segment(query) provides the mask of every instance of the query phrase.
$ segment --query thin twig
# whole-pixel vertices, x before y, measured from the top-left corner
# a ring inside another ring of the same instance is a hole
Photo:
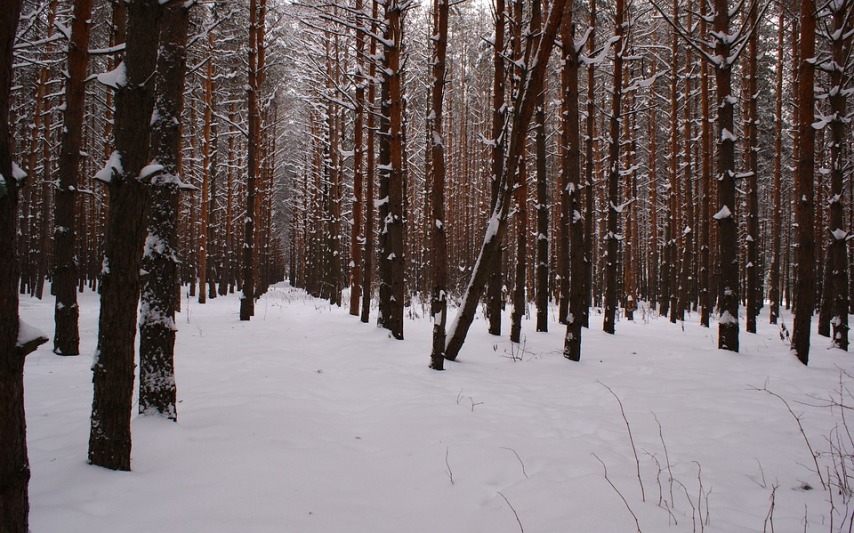
[[[448,474],[451,484],[454,485],[454,480],[453,473],[449,464],[448,456],[449,454],[449,447],[446,447],[445,461]]]
[[[770,524],[770,533],[774,533],[773,516],[774,511],[775,507],[775,500],[777,485],[773,485],[772,488],[770,500],[770,506],[763,525],[763,533],[769,533],[767,528]]]
[[[643,503],[645,500],[645,493],[642,481],[640,469],[640,464],[637,453],[635,444],[633,438],[633,434],[622,403],[620,399],[610,387],[600,381],[596,382],[606,388],[617,401],[619,405],[622,417],[626,425],[634,458],[636,463],[637,475]]]
[[[524,533],[524,529],[518,514],[515,509],[509,501],[504,494],[499,491],[498,492],[498,493],[505,501],[511,509],[515,517],[520,528],[521,533]]]
[[[635,521],[638,533],[642,533],[637,516],[636,515],[631,508],[627,500],[620,491],[608,477],[607,468],[604,462],[594,453],[592,455],[597,459],[603,467],[605,479],[622,500],[625,506]]]
[[[515,455],[521,466],[522,472],[527,480],[528,476],[526,472],[525,465],[518,453],[512,448],[508,447],[502,447],[502,449],[508,450],[512,452]]]
[[[658,419],[656,414],[653,411],[652,413],[658,426],[660,439],[663,447],[669,479],[670,499],[671,502],[674,502],[673,489],[673,476],[667,448],[665,440],[663,436],[663,432],[661,424]]]
[[[815,471],[819,478],[824,490],[827,490],[827,484],[826,484],[817,460],[817,456],[813,449],[804,429],[799,416],[794,413],[789,404],[783,397],[776,393],[767,389],[767,385],[761,388],[753,387],[754,390],[765,392],[781,401],[785,406],[795,420],[797,424],[815,465]]]

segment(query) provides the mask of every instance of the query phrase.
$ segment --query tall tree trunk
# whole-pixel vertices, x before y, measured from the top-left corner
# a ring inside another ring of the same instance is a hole
[[[444,207],[445,201],[445,150],[443,136],[443,107],[446,66],[449,9],[448,0],[434,0],[434,29],[433,33],[431,109],[428,115],[428,127],[432,130],[429,138],[431,151],[430,155],[432,220],[430,226],[433,281],[431,295],[431,317],[433,321],[433,335],[430,367],[436,370],[443,370],[446,338],[447,306],[447,248]]]
[[[589,327],[589,310],[593,302],[594,245],[595,209],[595,202],[594,198],[596,188],[594,184],[597,175],[594,171],[598,166],[598,146],[596,138],[595,89],[595,66],[591,63],[587,69],[587,105],[586,131],[587,137],[585,179],[586,184],[585,205],[584,249],[585,273],[582,290],[586,296],[586,304],[582,307],[583,314],[582,323],[583,327]],[[596,48],[595,40],[597,23],[597,15],[596,2],[590,2],[590,33],[588,39],[588,53],[592,55]]]
[[[525,312],[526,300],[527,231],[527,174],[526,169],[527,141],[518,146],[518,152],[508,154],[509,157],[517,157],[519,160],[514,177],[514,215],[516,223],[516,251],[515,270],[513,274],[513,284],[510,341],[518,344],[521,340],[521,322]],[[513,31],[512,45],[513,51],[513,62],[516,67],[513,71],[513,90],[516,94],[520,89],[525,66],[531,50],[525,50],[529,54],[522,56],[522,28],[524,24],[524,7],[523,0],[513,0],[513,20],[511,24]],[[535,7],[533,10],[530,31],[535,35],[539,33],[537,26],[542,24]],[[540,0],[533,0],[536,5]]]
[[[797,244],[797,286],[792,341],[791,348],[797,357],[804,365],[808,364],[809,357],[811,321],[815,299],[815,279],[814,258],[816,251],[814,231],[815,205],[814,169],[815,159],[815,131],[812,126],[814,119],[814,70],[816,19],[814,0],[800,0],[800,42],[798,72],[797,124],[799,135],[799,148],[796,162],[795,197],[795,216]]]
[[[830,232],[829,253],[830,277],[825,283],[830,286],[832,342],[835,347],[847,351],[849,342],[848,337],[848,260],[847,242],[850,238],[850,232],[845,230],[845,207],[842,201],[844,193],[844,172],[846,164],[843,152],[848,142],[847,97],[851,74],[843,71],[843,65],[847,65],[852,47],[852,3],[848,1],[832,5],[831,51],[835,68],[831,72],[831,88],[829,97],[833,119],[830,124],[831,141],[830,156],[831,177],[830,206]]]
[[[379,173],[380,187],[379,214],[382,224],[379,239],[379,307],[378,326],[388,329],[394,338],[403,340],[404,272],[403,179],[403,131],[401,59],[402,6],[395,0],[385,3],[384,58],[382,82],[381,129],[382,133],[380,150]]]
[[[110,203],[106,248],[102,277],[97,357],[93,367],[94,390],[88,458],[92,464],[116,470],[130,470],[131,442],[130,424],[134,381],[135,338],[140,284],[140,269],[145,238],[149,192],[145,181],[150,178],[149,138],[155,86],[152,82],[157,58],[162,7],[158,0],[134,0],[128,4],[128,34],[124,65],[125,79],[116,79],[115,152],[102,176],[109,183]]]
[[[366,235],[363,231],[364,159],[365,152],[364,133],[365,101],[365,88],[370,83],[366,78],[363,71],[364,65],[365,37],[361,27],[355,30],[356,49],[355,82],[356,86],[355,91],[354,148],[353,173],[353,195],[350,252],[351,259],[350,278],[350,296],[349,313],[354,316],[358,316],[361,293],[362,265],[362,251],[365,243]],[[359,16],[363,13],[363,0],[356,0],[355,10]],[[357,22],[360,26],[363,22],[360,18]]]
[[[711,263],[711,238],[712,226],[706,217],[713,214],[712,189],[712,166],[713,162],[712,135],[710,106],[708,62],[703,61],[700,66],[702,128],[701,129],[702,159],[701,175],[702,185],[702,200],[700,209],[699,226],[701,231],[700,286],[700,299],[701,311],[700,324],[705,327],[710,327],[710,319],[714,305],[713,292],[711,288],[712,280]],[[701,0],[700,23],[700,29],[701,35],[706,35],[707,27],[707,2]]]
[[[608,208],[606,240],[607,244],[605,274],[605,296],[603,329],[606,333],[614,334],[617,308],[619,304],[618,289],[617,264],[619,252],[619,244],[622,237],[619,233],[619,219],[621,210],[619,193],[621,121],[623,82],[623,53],[626,37],[625,19],[626,9],[624,0],[616,0],[614,18],[615,33],[614,37],[613,84],[610,121],[610,134],[608,184]]]
[[[682,224],[677,227],[682,240],[682,257],[679,287],[678,318],[684,320],[686,312],[690,312],[693,298],[694,266],[694,242],[695,238],[694,225],[694,169],[692,157],[693,132],[692,99],[693,90],[691,65],[686,61],[686,70],[684,78],[685,88],[685,94],[683,100],[684,121],[683,126],[684,143],[683,162],[684,177],[682,187],[684,199],[682,210],[684,215]],[[686,22],[688,27],[693,27],[693,7],[690,0],[687,6],[687,13]]]
[[[736,198],[735,173],[734,98],[731,91],[732,63],[728,60],[732,52],[731,42],[725,36],[729,35],[731,18],[727,0],[715,0],[713,29],[716,34],[714,55],[722,61],[716,65],[715,73],[718,103],[717,107],[718,145],[718,204],[719,208],[714,217],[718,222],[719,232],[719,270],[720,274],[719,295],[721,314],[719,322],[718,348],[737,352],[739,348],[738,334],[739,280],[738,247],[738,229],[734,212]]]
[[[544,89],[540,94],[536,103],[535,122],[536,178],[536,192],[537,196],[536,205],[537,223],[535,284],[536,290],[536,332],[548,332],[549,276],[549,219],[550,207],[548,193],[546,131],[545,124],[545,84]],[[540,13],[542,9],[541,0],[534,0],[535,12]]]
[[[209,34],[207,65],[205,71],[205,77],[203,81],[204,95],[202,163],[201,206],[200,204],[201,222],[198,234],[198,249],[193,251],[197,253],[198,261],[199,291],[197,301],[201,304],[205,304],[207,299],[207,292],[205,286],[208,280],[208,235],[210,204],[212,200],[210,196],[211,152],[211,134],[212,118],[213,78],[214,74],[213,61],[212,30]]]
[[[372,296],[372,285],[375,255],[374,253],[375,239],[375,181],[374,175],[375,171],[375,114],[372,109],[368,113],[368,122],[366,176],[367,181],[365,194],[366,204],[364,264],[362,284],[362,303],[360,320],[364,323],[369,322],[370,307]],[[376,99],[376,61],[371,61],[369,71],[368,106],[373,106]],[[377,29],[378,7],[378,0],[372,0],[371,33],[376,35]],[[371,57],[375,57],[377,50],[377,39],[371,39],[370,51]]]
[[[263,31],[260,31],[261,25],[258,0],[250,0],[250,17],[248,57],[248,82],[247,86],[248,102],[248,136],[246,206],[246,213],[244,221],[244,241],[242,262],[243,278],[239,317],[241,321],[248,321],[254,316],[256,271],[254,267],[256,240],[255,229],[257,184],[260,167],[260,153],[261,141],[260,112],[258,99],[260,90],[259,75],[259,50],[263,47],[259,41],[263,39]]]
[[[79,312],[76,289],[78,279],[76,203],[83,127],[83,117],[85,102],[85,82],[89,53],[89,20],[92,9],[92,0],[75,0],[74,11],[68,55],[68,71],[62,139],[58,169],[58,183],[55,202],[54,254],[55,264],[53,284],[56,294],[54,352],[60,355],[79,355]]]
[[[773,208],[771,234],[771,251],[772,257],[769,278],[769,291],[770,311],[769,320],[771,324],[777,324],[780,311],[781,293],[780,289],[781,247],[782,200],[781,189],[783,156],[782,151],[783,127],[782,113],[783,91],[784,39],[784,10],[781,5],[778,20],[777,63],[781,67],[776,69],[775,114],[775,147],[773,183]]]
[[[163,166],[162,172],[152,179],[151,188],[152,203],[148,217],[148,234],[143,261],[143,269],[149,273],[144,280],[141,297],[140,336],[140,368],[139,413],[144,414],[156,414],[173,420],[177,419],[176,385],[174,371],[174,348],[176,333],[175,317],[176,305],[180,298],[178,271],[179,263],[177,245],[178,205],[181,142],[180,119],[183,109],[189,15],[189,9],[185,3],[174,2],[165,7],[156,79],[157,94],[155,105],[157,119],[152,124],[152,157]],[[200,299],[205,293],[205,287],[200,285]]]
[[[565,193],[561,193],[567,202],[566,207],[561,209],[569,214],[566,218],[562,217],[561,224],[566,224],[570,233],[570,247],[568,251],[571,262],[572,283],[569,288],[569,297],[564,344],[564,357],[573,361],[579,361],[581,357],[581,344],[584,309],[587,305],[587,294],[585,293],[586,263],[585,259],[584,218],[581,213],[580,132],[579,124],[578,87],[579,52],[575,45],[574,36],[573,10],[571,4],[564,15],[561,25],[561,40],[563,44],[562,91],[562,113],[561,130],[563,149],[561,165],[562,175],[561,183],[566,183]]]
[[[21,6],[20,0],[11,0],[0,12],[0,250],[4,251],[0,256],[0,481],[0,530],[10,533],[27,533],[29,508],[28,489],[30,470],[27,451],[23,377],[25,356],[48,339],[43,337],[30,339],[21,337],[18,309],[17,217],[18,191],[20,174],[13,169],[9,121],[9,106],[12,81],[13,45],[15,41]]]
[[[679,285],[680,279],[678,275],[679,269],[680,213],[681,209],[680,196],[679,162],[680,150],[678,121],[679,81],[679,61],[680,55],[679,38],[675,32],[671,35],[670,94],[670,144],[668,204],[667,255],[666,285],[668,289],[667,296],[670,322],[675,323],[682,317],[678,305]],[[673,20],[679,20],[679,0],[673,0]]]
[[[649,267],[648,278],[649,282],[648,295],[651,310],[656,310],[660,298],[659,267],[660,253],[658,219],[658,203],[657,150],[657,134],[658,130],[657,117],[657,106],[656,99],[652,98],[649,104],[648,127],[648,135],[649,149],[648,153],[649,191],[649,237],[648,241],[649,253]],[[651,77],[655,78],[657,73],[657,62],[652,62]]]
[[[747,143],[745,147],[749,177],[747,179],[748,190],[747,195],[747,263],[746,267],[747,287],[746,330],[750,333],[756,333],[756,319],[759,313],[762,298],[760,277],[761,273],[759,258],[759,201],[758,130],[757,126],[758,116],[757,100],[758,96],[757,83],[758,29],[752,35],[749,42],[746,86],[748,95],[745,104],[747,109],[746,130]],[[756,25],[757,14],[755,8],[746,19],[748,26]]]
[[[505,97],[505,68],[504,64],[505,28],[505,0],[495,0],[495,37],[493,45],[493,70],[491,163],[492,171],[490,186],[491,194],[490,208],[493,212],[501,192],[500,184],[504,178],[501,174],[503,170],[505,155],[504,148],[506,143],[504,139],[506,118]],[[502,262],[499,258],[490,268],[487,297],[487,315],[489,333],[496,336],[501,334],[501,314],[503,301],[502,288],[503,283]]]

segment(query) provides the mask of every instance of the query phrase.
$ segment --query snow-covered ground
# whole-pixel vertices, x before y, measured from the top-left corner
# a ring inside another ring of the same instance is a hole
[[[475,322],[458,361],[441,374],[429,369],[430,322],[409,312],[403,341],[391,340],[384,331],[282,284],[260,299],[252,322],[239,322],[236,296],[221,297],[202,305],[184,298],[177,344],[178,422],[134,416],[133,472],[121,473],[90,466],[86,461],[92,389],[90,367],[96,340],[98,295],[81,294],[82,357],[53,356],[49,343],[27,358],[26,401],[31,466],[31,526],[33,533],[76,532],[321,532],[325,533],[506,532],[635,532],[635,514],[642,532],[772,532],[768,516],[773,492],[773,532],[799,532],[837,529],[846,513],[845,494],[823,490],[812,456],[795,419],[780,399],[757,389],[765,387],[785,398],[802,423],[826,482],[835,463],[828,437],[851,446],[839,410],[823,406],[854,373],[854,356],[827,348],[828,340],[815,335],[809,368],[799,365],[763,314],[758,335],[741,334],[741,354],[716,350],[716,329],[700,328],[696,314],[680,325],[638,315],[636,322],[619,321],[616,336],[602,334],[600,315],[584,333],[582,362],[573,363],[562,358],[563,328],[553,321],[548,334],[534,333],[534,321],[525,321],[523,346],[487,334],[483,319]],[[52,333],[52,301],[22,298],[22,319]],[[626,423],[612,390],[623,404],[637,453],[644,496]]]

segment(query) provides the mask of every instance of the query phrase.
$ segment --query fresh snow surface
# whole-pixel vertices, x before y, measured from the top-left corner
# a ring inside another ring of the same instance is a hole
[[[740,333],[741,354],[717,350],[717,327],[701,328],[696,312],[676,326],[641,309],[635,312],[636,321],[619,320],[614,337],[601,332],[602,315],[591,316],[591,330],[584,329],[582,362],[572,363],[561,356],[565,331],[550,312],[549,333],[535,333],[533,320],[525,321],[522,346],[488,335],[482,316],[475,321],[457,363],[448,362],[444,373],[428,369],[431,325],[423,307],[408,308],[404,342],[390,339],[387,332],[288,286],[279,284],[258,301],[252,322],[238,321],[239,295],[221,296],[203,305],[183,297],[177,341],[178,422],[133,415],[133,472],[114,472],[86,464],[91,395],[91,354],[95,351],[98,299],[91,291],[80,295],[82,357],[56,357],[44,346],[26,359],[25,380],[29,450],[32,470],[30,522],[32,533],[308,532],[324,533],[515,532],[571,532],[631,533],[638,530],[625,504],[605,478],[597,457],[605,463],[609,478],[637,516],[642,532],[762,532],[774,490],[774,531],[791,532],[811,531],[829,531],[831,507],[795,419],[780,400],[753,387],[765,387],[785,398],[798,416],[823,468],[833,467],[827,438],[841,421],[838,413],[820,405],[854,372],[853,356],[828,347],[828,340],[814,335],[809,368],[798,363],[764,313],[758,321],[759,334]],[[53,300],[21,299],[21,318],[41,329],[52,332]],[[633,452],[620,407],[605,385],[621,399],[634,438],[646,500],[642,501]],[[841,495],[833,492],[834,504],[845,513]],[[784,312],[783,321],[791,330],[791,315]]]

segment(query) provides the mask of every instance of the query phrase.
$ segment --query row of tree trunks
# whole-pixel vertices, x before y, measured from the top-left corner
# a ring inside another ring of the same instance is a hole
[[[534,111],[537,96],[541,91],[548,62],[567,2],[563,0],[555,0],[551,5],[542,34],[537,36],[528,35],[527,47],[533,51],[529,55],[531,62],[515,100],[509,139],[504,139],[506,150],[499,185],[499,194],[488,225],[482,246],[457,316],[450,329],[446,349],[446,359],[455,360],[463,344],[488,278],[500,258],[501,247],[507,227],[507,219],[512,201],[513,191],[512,183],[517,169],[518,158],[514,156],[527,139],[527,129]]]

